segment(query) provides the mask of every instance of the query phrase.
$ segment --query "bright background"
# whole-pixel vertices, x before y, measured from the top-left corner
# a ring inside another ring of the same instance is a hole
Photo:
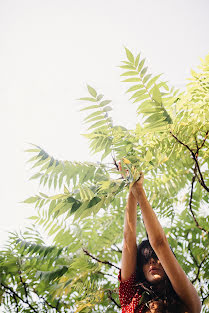
[[[27,217],[34,215],[33,207],[20,202],[38,192],[38,183],[28,180],[31,175],[30,166],[25,162],[30,156],[23,151],[30,147],[29,143],[37,144],[57,159],[80,160],[97,160],[97,156],[91,157],[88,152],[88,142],[81,135],[85,130],[82,120],[84,115],[79,110],[81,106],[76,99],[87,95],[86,83],[90,84],[109,99],[113,99],[113,121],[133,129],[137,119],[135,112],[136,106],[130,103],[125,92],[127,86],[120,79],[121,70],[117,67],[125,57],[124,46],[128,47],[134,53],[141,51],[143,56],[147,57],[151,74],[165,73],[164,78],[177,87],[183,88],[190,73],[191,67],[195,68],[209,51],[208,33],[209,29],[209,0],[105,0],[24,0],[0,0],[0,144],[1,148],[0,157],[1,172],[0,181],[1,209],[0,228],[0,246],[8,239],[8,231],[18,230],[28,223]]]

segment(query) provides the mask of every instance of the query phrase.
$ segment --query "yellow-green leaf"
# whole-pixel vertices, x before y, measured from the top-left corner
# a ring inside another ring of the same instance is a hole
[[[141,71],[145,62],[145,57],[139,64],[137,71],[138,70],[139,73]]]
[[[162,102],[161,94],[159,88],[155,85],[152,90],[152,95],[154,100],[159,103],[163,103]]]
[[[96,102],[98,101],[94,98],[88,97],[85,97],[77,99],[79,100],[86,101]]]
[[[136,58],[135,60],[135,64],[134,64],[136,68],[138,66],[140,57],[140,53],[139,53]]]
[[[146,90],[142,89],[144,90],[140,90],[134,93],[130,99],[136,98],[146,93]]]
[[[106,100],[102,101],[99,105],[101,107],[102,107],[112,102],[112,100]]]
[[[95,99],[97,97],[97,93],[95,89],[88,85],[87,86],[88,90],[91,96],[93,96]]]
[[[144,76],[147,71],[148,67],[145,67],[141,72],[140,74],[141,78]]]
[[[149,162],[152,160],[152,152],[151,154],[150,150],[148,150],[145,156],[146,161]]]
[[[136,71],[130,71],[126,72],[120,75],[123,76],[131,76],[138,75],[138,72]]]
[[[79,111],[82,111],[92,109],[93,109],[97,108],[98,110],[98,105],[91,105],[93,106],[89,106],[84,108]]]
[[[123,69],[135,70],[135,66],[131,65],[121,65],[123,66],[118,66]]]
[[[141,82],[141,79],[136,77],[135,78],[131,78],[121,81],[124,82]]]
[[[154,83],[155,83],[162,74],[160,74],[156,76],[151,79],[150,80],[147,84],[147,86],[146,86],[148,90]]]
[[[102,121],[97,122],[90,126],[88,129],[89,130],[93,128],[96,128],[100,126],[105,124],[106,122],[106,120],[102,120]]]
[[[135,103],[148,98],[151,97],[147,94],[144,94],[136,98],[134,102],[132,103]]]
[[[134,57],[130,50],[126,48],[125,47],[126,53],[126,55],[128,59],[131,63],[134,63]]]
[[[143,78],[143,82],[144,84],[149,80],[152,75],[153,74],[149,74],[147,75]]]
[[[136,84],[138,85],[135,85],[129,88],[126,92],[126,93],[141,89],[142,88],[145,86],[141,84]]]

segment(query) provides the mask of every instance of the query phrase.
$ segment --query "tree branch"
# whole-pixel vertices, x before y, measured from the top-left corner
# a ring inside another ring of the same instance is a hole
[[[204,294],[205,294],[203,289],[202,286],[200,278],[198,278],[198,280],[200,288],[201,295],[202,301],[201,302],[203,306],[205,301],[208,297],[209,297],[209,295],[208,293],[205,297]]]
[[[59,307],[60,300],[58,299],[56,306],[55,310],[56,309],[59,313],[61,311],[58,311],[58,307]]]
[[[200,147],[199,146],[199,150],[203,147],[209,134],[209,131],[207,131],[202,143]]]
[[[202,297],[202,305],[203,305],[205,301],[209,296],[209,294],[208,294],[204,297]]]
[[[208,231],[206,229],[199,225],[199,224],[194,214],[192,207],[193,192],[194,184],[196,176],[196,173],[197,169],[195,164],[194,172],[195,174],[192,179],[192,183],[190,197],[189,205],[189,209],[192,215],[194,221],[197,227],[201,230],[205,232],[206,232],[207,235],[208,233]]]
[[[117,250],[113,249],[112,250],[117,252],[122,253],[122,251],[115,243],[114,246],[115,246]]]
[[[28,302],[28,294],[26,286],[26,285],[25,281],[24,283],[21,275],[21,271],[19,271],[19,277],[22,284],[24,288],[25,294],[27,300]]]
[[[196,276],[192,281],[192,285],[195,281],[199,280],[199,276],[200,272],[202,266],[209,254],[206,254],[203,259],[198,265],[198,263],[195,257],[194,256],[190,246],[190,242],[189,241],[188,248],[189,250],[193,260],[194,260],[195,265],[196,265],[198,270],[197,271]]]
[[[100,263],[108,265],[112,267],[114,267],[119,270],[120,270],[120,268],[113,264],[108,261],[102,261],[90,254],[87,250],[83,248],[83,252],[87,255],[91,257],[93,259]]]
[[[50,304],[44,297],[39,295],[37,291],[34,289],[33,290],[33,291],[36,295],[37,293],[37,295],[40,299],[44,300],[44,304],[45,304],[49,307],[55,309],[56,309],[57,312],[60,313],[59,309],[58,311],[59,299],[56,306],[56,307]]]
[[[112,291],[110,290],[108,290],[107,293],[108,298],[119,308],[121,308],[121,306],[116,302],[112,296]]]
[[[208,192],[209,192],[209,188],[206,185],[204,181],[203,175],[202,175],[198,161],[196,157],[196,153],[198,154],[197,152],[200,150],[200,147],[197,148],[197,151],[195,154],[189,146],[181,141],[170,131],[170,133],[176,140],[178,142],[189,150],[192,156],[192,157],[194,160],[197,167],[198,172],[200,176],[200,183],[204,189]],[[202,148],[203,146],[204,145],[208,135],[208,131],[206,134],[207,134],[204,139],[202,144],[201,145]]]
[[[21,298],[11,287],[7,286],[2,283],[1,284],[3,288],[4,286],[4,289],[9,290],[13,295],[14,296],[15,296],[19,299],[24,303],[28,305],[31,309],[33,312],[38,313],[38,311],[32,307],[32,306],[28,301],[27,299],[26,301]]]
[[[16,312],[18,313],[19,311],[19,307],[18,309],[19,306],[15,295],[14,297],[16,305]]]
[[[5,291],[9,296],[14,298],[16,306],[16,312],[18,313],[19,312],[18,305],[19,307],[16,296],[11,294],[9,291],[5,290]]]
[[[98,273],[105,276],[105,275],[108,276],[112,277],[116,279],[117,279],[117,276],[111,275],[113,274],[104,273],[100,271],[98,271]]]

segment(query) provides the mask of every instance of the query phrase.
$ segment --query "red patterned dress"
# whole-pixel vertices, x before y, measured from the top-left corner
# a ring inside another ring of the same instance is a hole
[[[139,305],[140,300],[142,296],[140,293],[140,288],[136,286],[136,272],[134,272],[128,280],[122,282],[121,279],[121,272],[120,270],[118,277],[120,283],[119,290],[119,298],[122,310],[122,313],[142,313],[144,306],[144,304]]]
[[[122,313],[143,313],[147,312],[156,313],[162,312],[179,313],[188,313],[188,311],[178,296],[174,293],[170,293],[170,298],[164,298],[165,291],[169,291],[168,284],[166,288],[162,289],[161,297],[160,295],[157,296],[155,292],[153,293],[156,297],[152,297],[151,290],[146,288],[145,282],[142,284],[136,283],[136,272],[134,272],[128,280],[121,282],[121,272],[120,270],[118,277],[120,283],[119,290],[119,298],[121,306]],[[151,297],[146,298],[145,294],[151,295]],[[165,299],[169,300],[167,301],[165,303]],[[169,293],[166,294],[169,296]],[[151,287],[152,290],[154,289]]]

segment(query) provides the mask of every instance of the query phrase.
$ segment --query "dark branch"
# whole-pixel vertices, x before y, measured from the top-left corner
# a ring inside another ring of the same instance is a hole
[[[16,305],[16,312],[18,313],[19,311],[19,307],[18,309],[19,306],[15,295],[14,297]]]
[[[83,252],[87,255],[91,257],[93,259],[100,263],[108,265],[112,267],[114,267],[119,270],[120,270],[120,268],[113,264],[108,261],[104,261],[100,260],[92,255],[85,249],[83,247]]]
[[[112,249],[112,250],[117,252],[122,253],[122,250],[115,244],[112,245],[115,246],[117,250]]]
[[[44,300],[44,305],[45,303],[48,307],[56,309],[57,312],[59,313],[60,311],[58,309],[59,303],[59,299],[56,306],[56,307],[50,304],[44,297],[39,295],[37,291],[34,289],[33,290],[33,291],[36,295],[37,293],[37,295],[40,299]]]
[[[208,231],[206,229],[199,225],[199,224],[194,214],[192,207],[193,192],[196,175],[196,171],[197,171],[196,165],[194,171],[195,174],[192,179],[192,183],[190,197],[189,205],[189,209],[192,215],[194,221],[197,227],[201,230],[205,232],[206,232],[207,235],[208,233]]]
[[[205,301],[209,296],[209,294],[207,294],[204,298],[202,295],[202,305],[203,305]]]
[[[199,276],[200,272],[202,266],[209,254],[206,254],[203,259],[198,265],[198,263],[195,257],[194,256],[194,255],[190,246],[190,242],[189,241],[188,248],[189,250],[193,260],[198,270],[197,271],[196,276],[192,281],[192,285],[195,281],[199,280]]]
[[[121,253],[123,252],[119,249],[115,249],[111,248],[111,250],[115,252]]]
[[[201,302],[203,306],[205,301],[209,296],[209,295],[208,293],[205,297],[204,294],[205,294],[203,290],[200,278],[198,278],[198,280],[200,288],[201,295],[202,301]]]
[[[113,162],[117,170],[119,171],[119,167],[117,163],[115,158],[112,156]]]
[[[12,294],[14,296],[20,300],[24,303],[28,305],[31,309],[33,312],[38,313],[38,311],[34,309],[30,303],[26,300],[26,301],[19,296],[11,287],[7,286],[2,283],[1,282],[2,288],[3,286],[5,290],[9,290]]]
[[[207,131],[205,136],[200,147],[199,146],[199,150],[203,147],[209,134],[209,131]]]
[[[18,309],[19,305],[17,299],[17,298],[13,293],[12,295],[11,291],[9,291],[5,290],[5,291],[9,296],[14,298],[16,306],[16,312],[18,313],[19,311],[19,307]]]
[[[117,276],[111,275],[113,274],[104,273],[100,271],[98,271],[98,273],[105,276],[106,275],[114,278],[117,279]]]
[[[108,298],[119,308],[121,308],[121,306],[116,302],[112,296],[112,291],[110,290],[108,290],[107,293]]]
[[[26,285],[25,281],[24,283],[21,275],[21,271],[19,271],[19,277],[22,284],[24,288],[25,294],[27,300],[28,302],[28,294],[26,286]]]
[[[170,131],[170,133],[176,140],[178,142],[189,150],[192,156],[192,157],[194,160],[197,167],[198,172],[200,176],[200,183],[204,189],[208,192],[209,192],[209,188],[206,185],[204,181],[203,175],[202,175],[198,161],[196,156],[198,156],[198,152],[200,149],[200,147],[197,148],[197,152],[195,154],[194,152],[189,146],[181,141]],[[207,135],[202,144],[201,147],[203,146],[206,140],[208,135]]]
[[[58,311],[59,303],[60,303],[59,298],[56,305],[56,309],[59,313],[61,311]]]

